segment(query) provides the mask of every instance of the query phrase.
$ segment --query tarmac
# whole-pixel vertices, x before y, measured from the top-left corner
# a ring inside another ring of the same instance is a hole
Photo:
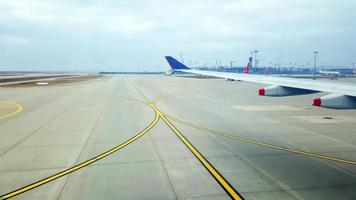
[[[269,199],[356,199],[356,110],[335,110],[311,106],[312,100],[325,94],[320,93],[285,97],[263,97],[256,95],[263,85],[244,82],[182,77],[168,77],[161,75],[115,75],[87,81],[58,85],[27,87],[0,87],[0,194],[3,199],[46,199],[50,200],[85,199]]]

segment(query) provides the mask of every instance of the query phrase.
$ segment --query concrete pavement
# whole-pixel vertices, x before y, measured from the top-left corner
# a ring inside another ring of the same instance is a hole
[[[349,160],[356,160],[356,138],[353,133],[355,129],[356,113],[352,110],[334,110],[312,107],[311,100],[319,94],[277,98],[259,97],[256,91],[261,85],[241,82],[229,82],[219,79],[196,79],[176,77],[121,75],[84,82],[67,84],[59,86],[18,88],[1,88],[0,94],[2,102],[13,102],[22,106],[23,110],[18,114],[0,120],[0,194],[4,194],[78,164],[112,148],[137,134],[150,124],[155,116],[154,110],[145,104],[143,98],[135,89],[134,85],[151,101],[157,101],[157,108],[170,115],[209,128],[277,145]],[[161,119],[151,130],[131,144],[107,157],[77,171],[17,196],[13,199],[229,199],[228,195],[214,178]],[[264,147],[219,136],[170,120],[173,125],[179,130],[245,199],[354,199],[356,195],[355,165],[320,159]],[[1,116],[14,110],[3,110]]]

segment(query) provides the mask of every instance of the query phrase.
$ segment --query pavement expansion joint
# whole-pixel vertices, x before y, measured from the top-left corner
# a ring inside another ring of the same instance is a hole
[[[231,199],[240,200],[244,199],[241,194],[239,194],[235,188],[225,179],[222,175],[194,146],[168,119],[163,112],[158,109],[155,104],[148,100],[145,96],[137,87],[133,85],[133,86],[137,91],[145,100],[150,107],[152,107],[159,116],[166,124],[176,135],[183,143],[193,154],[199,161],[204,167],[212,176],[227,194]]]
[[[59,178],[69,174],[85,167],[116,152],[121,149],[127,146],[135,141],[140,138],[150,130],[156,125],[160,117],[160,115],[156,112],[154,120],[144,129],[141,132],[134,136],[117,146],[105,152],[94,157],[79,164],[50,176],[38,181],[25,186],[5,194],[0,196],[0,198],[5,199],[9,199],[16,196],[36,188],[42,185],[46,184]]]
[[[279,146],[261,141],[255,140],[240,136],[215,130],[205,127],[189,122],[182,120],[172,116],[166,114],[167,117],[176,122],[202,131],[206,133],[209,133],[225,137],[231,139],[256,145],[261,146],[266,148],[270,148],[274,149],[288,152],[301,155],[303,156],[307,156],[326,160],[338,162],[346,164],[356,165],[356,161],[339,158],[329,156],[316,153],[309,152],[307,151],[299,150],[288,147],[283,146]]]

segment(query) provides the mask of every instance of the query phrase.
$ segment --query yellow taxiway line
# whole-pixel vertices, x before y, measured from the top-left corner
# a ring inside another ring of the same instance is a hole
[[[356,165],[356,161],[337,158],[320,154],[310,152],[283,147],[256,140],[251,139],[244,137],[238,136],[231,134],[211,129],[179,119],[169,115],[165,114],[168,118],[174,121],[200,130],[209,133],[226,137],[232,139],[257,145],[265,147],[293,153],[301,155],[313,157],[321,159],[333,161],[342,163],[347,164]]]
[[[224,178],[208,160],[197,150],[194,146],[167,118],[165,114],[158,109],[155,104],[158,100],[159,99],[155,99],[153,103],[148,100],[145,96],[137,87],[132,84],[137,91],[145,100],[155,111],[157,113],[158,113],[160,117],[187,147],[200,162],[214,178],[230,197],[231,199],[238,200],[242,200],[244,199],[230,183]]]
[[[99,155],[81,163],[70,168],[53,175],[43,179],[36,182],[10,192],[1,196],[0,195],[1,199],[8,199],[33,189],[47,183],[64,176],[78,170],[91,164],[110,155],[123,148],[135,141],[141,137],[146,133],[153,127],[155,126],[158,121],[160,117],[160,116],[156,111],[154,120],[144,129],[139,133],[133,137],[127,140],[121,144]]]
[[[23,193],[55,180],[76,171],[110,155],[123,148],[135,141],[141,137],[156,125],[160,118],[164,119],[163,120],[178,137],[188,148],[202,164],[221,186],[232,199],[242,200],[243,198],[234,188],[208,161],[183,135],[167,118],[155,105],[156,100],[152,103],[144,96],[142,92],[135,87],[139,94],[143,97],[145,101],[155,112],[155,117],[153,121],[143,130],[139,133],[133,137],[127,140],[123,143],[103,153],[70,168],[28,185],[10,192],[1,196],[0,195],[0,199],[9,199]],[[20,111],[10,114],[12,115],[16,114],[22,110],[22,106],[19,105]]]
[[[4,106],[0,107],[0,109],[12,108],[16,108],[16,110],[15,111],[5,115],[1,116],[0,115],[0,120],[3,119],[10,117],[17,114],[23,110],[23,109],[22,105],[16,103],[6,102],[0,102],[0,104],[7,104]]]
[[[186,137],[184,137],[182,133],[180,133],[178,129],[169,121],[165,115],[160,112],[161,117],[164,121],[170,128],[179,138],[188,148],[194,155],[203,165],[221,186],[232,199],[238,200],[242,200],[243,198],[227,180],[214,168],[212,164],[210,164],[206,158],[188,141]]]

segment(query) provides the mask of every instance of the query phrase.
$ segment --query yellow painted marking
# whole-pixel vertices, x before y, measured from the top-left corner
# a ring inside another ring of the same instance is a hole
[[[347,164],[356,165],[356,161],[337,158],[320,154],[305,151],[293,149],[285,147],[278,146],[260,141],[255,140],[244,137],[234,135],[215,130],[204,127],[185,121],[182,120],[166,114],[167,117],[177,122],[200,130],[206,132],[222,136],[236,140],[253,144],[261,146],[270,148],[289,152],[302,155],[307,156],[333,161]]]
[[[43,179],[39,181],[18,189],[6,194],[1,196],[2,199],[8,199],[25,192],[47,183],[78,170],[91,164],[109,155],[114,153],[119,150],[130,144],[141,137],[146,133],[158,122],[160,114],[156,112],[154,120],[143,130],[138,134],[119,145],[97,156],[81,163],[68,169],[53,175]]]
[[[156,106],[155,104],[158,100],[157,98],[152,104],[136,86],[132,84],[133,86],[137,91],[145,100],[155,111],[155,112],[159,114],[160,118],[164,120],[164,121],[170,128],[195,156],[203,165],[209,172],[217,181],[223,188],[232,199],[239,200],[243,200],[243,198],[225,179],[205,158],[184,136],[179,132],[167,118],[164,113],[159,110]]]
[[[135,88],[144,99],[146,103],[155,111],[155,117],[153,121],[146,128],[136,135],[123,143],[95,157],[83,162],[68,169],[33,183],[13,191],[6,194],[0,196],[1,199],[8,199],[28,191],[45,184],[76,171],[110,155],[130,144],[141,137],[156,125],[159,119],[162,118],[165,122],[171,129],[193,153],[209,172],[218,182],[228,194],[231,198],[239,200],[244,199],[236,191],[221,175],[204,157],[179,131],[174,127],[163,113],[155,107],[155,103],[150,102],[133,84]],[[22,110],[22,106],[20,104],[18,113]],[[12,112],[11,115],[15,115]]]
[[[203,165],[209,172],[218,182],[228,194],[232,199],[240,200],[244,198],[237,193],[237,192],[222,176],[205,158],[186,138],[182,135],[176,127],[172,125],[172,124],[163,113],[159,111],[161,117],[164,121],[170,128],[180,139],[189,149],[195,156]],[[154,109],[158,110],[155,106]]]
[[[6,105],[1,107],[0,108],[0,109],[11,108],[16,108],[16,110],[15,111],[5,115],[1,116],[0,115],[0,120],[3,119],[13,116],[17,114],[23,110],[23,109],[22,105],[15,103],[6,102],[2,102],[1,103]]]

